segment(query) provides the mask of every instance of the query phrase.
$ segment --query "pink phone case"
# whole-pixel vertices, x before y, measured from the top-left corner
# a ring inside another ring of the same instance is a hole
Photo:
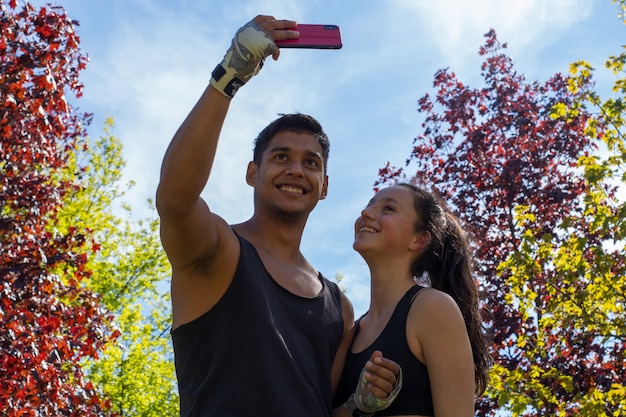
[[[281,48],[302,48],[325,49],[340,49],[342,45],[340,30],[337,25],[323,24],[298,24],[295,29],[300,32],[299,38],[286,40],[276,41],[277,46]]]

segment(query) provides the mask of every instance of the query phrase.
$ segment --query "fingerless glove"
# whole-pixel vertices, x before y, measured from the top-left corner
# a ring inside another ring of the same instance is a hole
[[[222,62],[216,67],[212,73],[210,82],[217,90],[230,99],[235,95],[239,88],[245,84],[251,78],[259,72],[263,65],[264,59],[268,56],[273,54],[278,48],[269,34],[254,21],[250,21],[236,32],[230,47],[227,51]]]

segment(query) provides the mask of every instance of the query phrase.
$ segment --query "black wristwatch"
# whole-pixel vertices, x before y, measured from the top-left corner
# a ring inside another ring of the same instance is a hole
[[[353,393],[343,405],[343,406],[348,412],[352,417],[371,417],[375,415],[375,413],[365,413],[360,410],[357,406],[354,399],[355,394]]]

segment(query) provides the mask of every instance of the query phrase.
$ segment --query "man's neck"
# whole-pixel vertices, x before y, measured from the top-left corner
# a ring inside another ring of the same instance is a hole
[[[295,221],[291,219],[288,221],[278,221],[273,218],[262,217],[254,214],[249,220],[243,223],[233,226],[234,230],[244,238],[252,243],[257,249],[292,262],[300,257],[300,245],[306,221]]]

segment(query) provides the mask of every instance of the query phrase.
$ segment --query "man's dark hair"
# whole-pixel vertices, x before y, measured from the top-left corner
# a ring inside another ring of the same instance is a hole
[[[260,132],[254,142],[254,146],[253,161],[258,165],[260,164],[263,152],[267,149],[272,138],[277,134],[284,131],[290,131],[296,133],[310,133],[316,136],[318,141],[322,148],[322,155],[324,168],[324,172],[327,173],[327,165],[329,154],[330,144],[329,140],[320,123],[312,116],[300,113],[283,114],[277,119],[272,122]]]

